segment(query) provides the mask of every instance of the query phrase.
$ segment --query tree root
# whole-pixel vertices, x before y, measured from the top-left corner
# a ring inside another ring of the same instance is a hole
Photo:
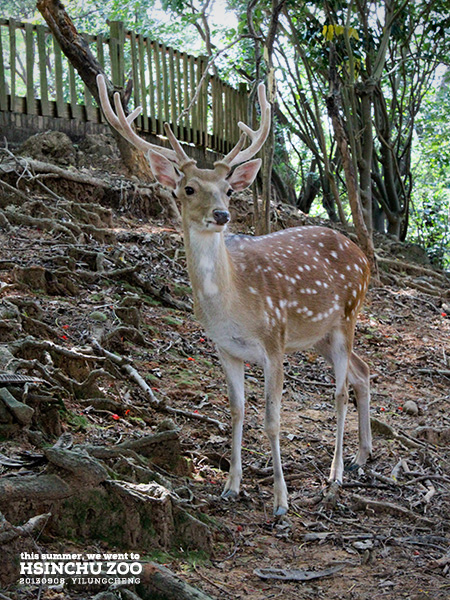
[[[141,577],[141,583],[137,585],[136,590],[143,600],[151,600],[156,597],[166,600],[212,600],[212,598],[201,591],[189,585],[176,576],[164,566],[154,563],[145,564]]]

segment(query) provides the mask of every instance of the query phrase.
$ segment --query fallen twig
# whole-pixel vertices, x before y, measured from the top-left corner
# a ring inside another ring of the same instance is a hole
[[[346,566],[350,563],[343,563],[333,567],[319,571],[309,571],[297,569],[285,569],[269,568],[255,569],[254,574],[264,580],[268,579],[286,581],[308,581],[329,576],[341,571]]]
[[[150,387],[144,379],[132,365],[121,357],[104,349],[97,340],[92,340],[93,347],[101,354],[106,357],[112,362],[120,367],[145,393],[150,402],[152,408],[159,411],[209,423],[219,428],[220,431],[226,431],[227,427],[224,423],[202,414],[172,407],[157,398]]]
[[[403,516],[414,521],[419,521],[430,526],[436,526],[436,521],[426,518],[411,511],[399,505],[390,502],[374,500],[354,494],[353,493],[352,498],[355,502],[357,508],[361,510],[365,510],[369,509],[377,513],[388,513],[397,516]]]

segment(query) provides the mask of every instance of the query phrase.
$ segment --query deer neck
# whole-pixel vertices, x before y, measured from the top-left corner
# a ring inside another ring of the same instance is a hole
[[[206,313],[219,307],[226,308],[228,299],[232,298],[234,284],[233,277],[234,267],[229,253],[226,247],[223,232],[206,233],[199,231],[193,225],[185,224],[183,228],[188,270],[192,286],[196,310],[200,318],[207,317]]]

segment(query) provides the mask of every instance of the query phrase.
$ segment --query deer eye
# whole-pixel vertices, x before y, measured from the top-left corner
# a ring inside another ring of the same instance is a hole
[[[195,192],[194,188],[190,187],[191,186],[187,186],[186,185],[185,190],[186,195],[193,195]]]
[[[228,197],[232,196],[233,192],[233,189],[231,188],[230,187],[226,193]]]

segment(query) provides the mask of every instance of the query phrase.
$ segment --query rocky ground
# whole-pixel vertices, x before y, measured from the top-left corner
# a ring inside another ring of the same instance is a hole
[[[272,480],[269,446],[263,431],[262,373],[250,364],[246,367],[247,409],[243,455],[245,482],[236,503],[219,499],[229,465],[229,414],[225,385],[215,350],[194,318],[181,235],[168,200],[153,187],[140,185],[121,174],[113,146],[93,138],[78,148],[66,141],[37,137],[26,148],[0,151],[0,492],[3,598],[22,599],[157,597],[141,587],[111,591],[17,583],[17,557],[20,552],[139,552],[144,561],[162,565],[209,598],[266,598],[447,599],[450,587],[450,447],[450,291],[449,277],[431,268],[420,250],[377,238],[383,285],[371,288],[357,326],[356,349],[371,367],[374,456],[366,468],[348,472],[334,507],[323,502],[334,442],[333,378],[330,369],[313,351],[286,357],[281,446],[292,507],[287,518],[272,518]],[[248,233],[251,220],[246,196],[234,200],[234,230]],[[276,228],[312,222],[291,209],[275,206]],[[349,409],[345,445],[347,458],[355,452],[357,443],[356,409]],[[164,597],[194,597],[192,591]]]

